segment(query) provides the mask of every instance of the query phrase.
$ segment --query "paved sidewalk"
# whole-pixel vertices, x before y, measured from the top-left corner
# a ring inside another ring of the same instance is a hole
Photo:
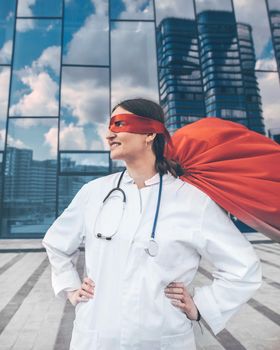
[[[39,240],[0,240],[0,350],[68,350],[74,316],[74,309],[70,303],[55,298],[50,285],[50,268],[46,254],[43,250]],[[226,329],[221,332],[215,337],[204,322],[202,322],[203,335],[198,327],[195,323],[195,330],[197,342],[197,349],[218,350],[222,349],[231,350],[280,350],[280,305],[279,300],[280,278],[280,245],[272,242],[266,237],[260,234],[247,234],[247,238],[251,241],[262,262],[263,274],[263,284],[254,297],[246,304],[242,306],[238,314],[229,321]],[[212,266],[202,259],[199,270],[192,287],[203,285],[211,283],[211,277]],[[78,268],[81,273],[83,269],[83,253],[81,253]]]

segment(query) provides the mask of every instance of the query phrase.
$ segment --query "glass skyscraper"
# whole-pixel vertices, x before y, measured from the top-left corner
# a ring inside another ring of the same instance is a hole
[[[160,93],[160,101],[165,110],[166,123],[170,130],[174,131],[184,125],[207,116],[214,116],[241,123],[253,130],[265,134],[264,128],[261,104],[261,99],[254,69],[256,62],[253,42],[250,25],[236,23],[233,12],[227,11],[207,11],[200,12],[196,21],[177,18],[164,18],[158,27],[157,34]]]
[[[177,18],[172,17],[170,18],[164,18],[160,23],[157,29],[157,45],[158,55],[159,81],[160,103],[164,110],[165,114],[165,122],[168,129],[172,132],[186,124],[196,121],[206,116],[202,77],[199,50],[197,30],[196,24],[193,20]]]
[[[105,138],[111,108],[121,100],[133,97],[145,97],[160,103],[165,111],[166,124],[171,133],[184,125],[208,116],[215,116],[241,123],[276,140],[280,126],[280,89],[279,85],[280,47],[280,4],[278,0],[184,0],[138,0],[82,0],[0,0],[0,228],[0,237],[42,237],[56,216],[60,214],[83,184],[95,178],[117,171],[122,167],[122,163],[111,161]]]

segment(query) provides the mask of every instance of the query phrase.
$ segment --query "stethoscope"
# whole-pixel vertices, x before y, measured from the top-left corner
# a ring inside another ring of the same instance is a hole
[[[110,191],[103,200],[102,204],[97,214],[97,218],[101,216],[102,209],[114,192],[118,192],[121,193],[122,199],[122,211],[121,218],[116,228],[112,234],[108,236],[103,234],[99,232],[96,233],[96,224],[98,220],[95,220],[94,231],[95,236],[100,239],[111,240],[117,233],[124,214],[125,207],[126,203],[126,195],[124,191],[120,188],[120,184],[126,169],[124,169],[121,174],[118,181],[117,186]],[[155,257],[158,253],[159,246],[155,239],[155,235],[158,217],[160,206],[162,190],[162,176],[160,173],[160,179],[156,211],[154,218],[153,226],[151,236],[147,248],[145,248],[146,253],[150,255],[151,257]]]

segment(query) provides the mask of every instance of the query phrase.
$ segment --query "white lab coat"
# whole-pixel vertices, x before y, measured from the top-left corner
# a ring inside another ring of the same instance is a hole
[[[163,189],[156,233],[156,239],[159,244],[159,254],[155,257],[149,256],[144,249],[151,234],[158,194],[159,174],[144,182],[146,187],[139,189],[126,170],[120,186],[127,195],[127,203],[118,233],[111,241],[97,239],[93,232],[94,228],[104,234],[110,233],[110,225],[120,214],[120,202],[116,201],[114,212],[107,213],[107,220],[96,221],[97,213],[105,196],[117,183],[120,173],[114,174],[94,180],[84,185],[67,208],[48,230],[43,240],[43,244],[47,251],[52,268],[52,283],[55,294],[66,299],[66,291],[80,288],[81,282],[75,267],[78,249],[83,239],[85,243],[85,274],[95,282],[95,296],[87,302],[82,302],[77,305],[70,349],[75,350],[171,350],[196,349],[193,330],[193,324],[180,309],[172,305],[164,293],[164,288],[172,281],[182,282],[187,286],[191,283],[197,271],[201,255],[210,260],[215,265],[214,280],[211,285],[194,289],[194,300],[203,318],[215,334],[221,331],[229,319],[255,292],[260,287],[262,277],[260,261],[251,245],[233,224],[225,212],[203,192],[191,185],[173,177],[170,173],[163,176]]]

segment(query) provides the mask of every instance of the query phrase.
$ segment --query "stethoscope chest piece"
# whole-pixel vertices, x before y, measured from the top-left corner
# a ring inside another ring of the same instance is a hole
[[[157,256],[159,247],[157,242],[153,239],[150,239],[148,243],[148,247],[146,248],[145,249],[146,253],[148,254],[152,257],[153,257]]]

